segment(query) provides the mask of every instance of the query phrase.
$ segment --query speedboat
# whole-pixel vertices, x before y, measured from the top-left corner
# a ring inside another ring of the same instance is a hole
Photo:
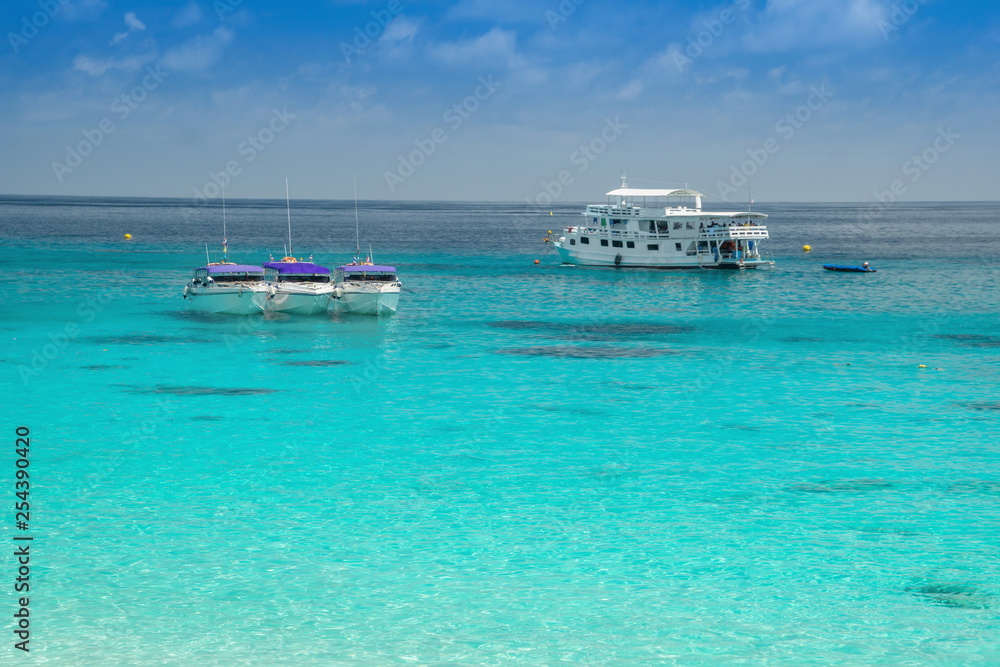
[[[394,314],[397,309],[401,285],[396,275],[395,267],[382,265],[366,264],[351,264],[335,267],[333,300],[339,310],[346,313],[369,315]]]
[[[280,312],[305,315],[321,314],[327,311],[334,288],[330,280],[330,269],[313,263],[297,260],[293,257],[285,257],[280,261],[270,261],[263,264],[264,288],[256,300],[260,309],[270,312]]]
[[[740,212],[711,212],[702,210],[702,193],[689,189],[651,189],[631,188],[623,175],[621,187],[607,193],[608,203],[588,205],[582,213],[584,220],[581,224],[567,227],[557,236],[550,231],[545,241],[555,247],[563,263],[589,266],[632,267],[671,269],[689,268],[748,269],[770,267],[775,263],[761,256],[760,243],[768,238],[768,229],[761,223],[768,215],[748,210]]]
[[[223,190],[222,210],[223,221],[222,259],[218,262],[211,262],[206,244],[206,265],[195,269],[192,278],[184,287],[183,298],[189,302],[192,311],[224,314],[247,315],[260,311],[258,297],[263,294],[265,286],[263,282],[264,268],[254,265],[241,265],[229,261],[226,221],[225,195]]]
[[[262,296],[265,288],[263,281],[264,269],[258,266],[229,263],[211,263],[194,270],[194,275],[184,288],[183,297],[189,301],[190,309],[194,311],[225,314],[244,315],[260,312],[257,296]]]

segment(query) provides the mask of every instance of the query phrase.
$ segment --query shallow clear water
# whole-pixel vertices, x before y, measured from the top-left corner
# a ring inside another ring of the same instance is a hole
[[[554,664],[987,665],[1000,663],[1000,299],[994,258],[1000,251],[1000,205],[765,205],[776,267],[767,272],[637,271],[559,267],[540,241],[546,231],[576,221],[577,204],[534,213],[516,204],[361,203],[362,236],[380,262],[397,265],[405,290],[396,317],[218,317],[186,313],[180,290],[193,268],[220,249],[221,210],[173,200],[0,198],[0,233],[8,291],[0,326],[9,440],[18,424],[32,429],[32,660],[84,664]],[[353,202],[297,202],[292,211],[294,252],[329,266],[349,260],[355,243]],[[235,261],[256,263],[284,253],[285,202],[242,201],[227,209],[228,238]],[[832,274],[819,266],[868,260],[878,274]]]

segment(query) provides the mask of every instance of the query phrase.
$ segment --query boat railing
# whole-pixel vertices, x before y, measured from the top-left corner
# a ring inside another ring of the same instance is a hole
[[[762,226],[731,226],[710,228],[699,230],[698,241],[740,239],[760,240],[769,238],[767,227]],[[608,227],[575,226],[564,229],[568,233],[574,233],[592,235],[598,235],[605,234],[613,238],[642,239],[671,239],[670,230],[646,231],[638,231]],[[678,228],[682,230],[692,230],[694,226],[686,225]]]
[[[762,226],[730,226],[728,227],[720,227],[708,228],[700,231],[699,238],[702,239],[764,239],[768,238],[768,231],[766,227]]]
[[[617,206],[597,205],[587,205],[586,214],[593,215],[618,216],[639,216],[641,211],[638,207],[629,206],[621,207]]]
[[[566,228],[566,233],[575,233],[592,235],[607,234],[616,239],[669,239],[671,237],[668,231],[658,232],[654,232],[623,230],[579,226]]]

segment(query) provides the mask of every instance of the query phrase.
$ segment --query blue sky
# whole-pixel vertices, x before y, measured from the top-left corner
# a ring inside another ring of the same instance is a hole
[[[0,11],[5,40],[0,51],[1,193],[216,198],[223,182],[229,197],[283,197],[286,176],[294,198],[350,199],[355,174],[361,199],[465,199],[539,202],[600,200],[626,168],[632,186],[694,186],[714,200],[746,201],[748,187],[756,201],[996,200],[1000,141],[1000,12],[993,3],[904,0],[735,0],[728,2],[642,2],[626,5],[595,0],[410,2],[404,0],[280,3],[264,0],[207,0],[151,3],[108,0],[11,0]]]

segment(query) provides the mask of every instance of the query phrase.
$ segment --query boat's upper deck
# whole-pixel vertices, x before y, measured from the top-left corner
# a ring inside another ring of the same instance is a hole
[[[762,220],[767,218],[766,214],[746,211],[738,212],[712,212],[686,206],[666,207],[642,207],[630,205],[588,205],[586,209],[582,214],[587,217],[603,217],[646,219],[661,219],[673,217],[687,217],[703,219],[747,219]]]

